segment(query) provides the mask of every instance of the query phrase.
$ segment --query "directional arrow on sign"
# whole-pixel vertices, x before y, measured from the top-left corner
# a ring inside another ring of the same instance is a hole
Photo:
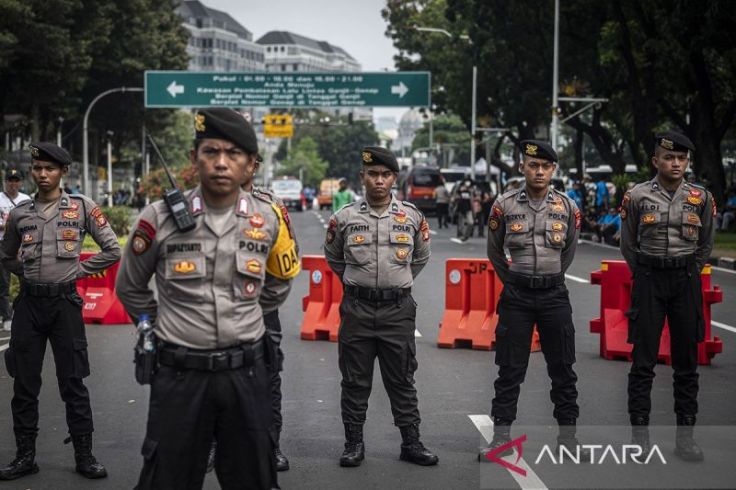
[[[168,91],[173,98],[175,98],[177,94],[183,94],[186,88],[182,85],[178,85],[177,86],[176,81],[172,81],[172,83],[168,86],[166,90]],[[392,89],[393,91],[393,86]]]
[[[409,90],[407,86],[402,82],[400,81],[399,85],[395,85],[391,86],[391,93],[394,94],[398,94],[401,99]]]

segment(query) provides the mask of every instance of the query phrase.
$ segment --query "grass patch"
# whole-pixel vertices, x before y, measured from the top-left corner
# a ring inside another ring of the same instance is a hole
[[[89,234],[86,234],[83,243],[82,249],[86,252],[98,252],[101,250],[100,248]],[[118,236],[118,242],[123,249],[127,242],[128,236],[124,235],[125,236]]]
[[[717,257],[732,257],[736,258],[736,233],[730,232],[716,232],[715,238],[714,249],[710,256]]]

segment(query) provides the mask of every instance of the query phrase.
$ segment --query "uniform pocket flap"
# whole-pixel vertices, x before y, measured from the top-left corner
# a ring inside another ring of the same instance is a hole
[[[409,245],[413,245],[413,236],[406,232],[390,232],[389,238],[391,244]]]
[[[699,215],[695,213],[689,212],[683,212],[682,224],[685,225],[701,227],[702,223]]]
[[[347,246],[356,246],[367,245],[372,243],[372,235],[367,233],[354,233],[349,235],[347,241]]]
[[[546,223],[546,231],[559,232],[565,232],[567,228],[567,223],[559,220],[548,220]]]
[[[261,279],[265,277],[266,266],[262,258],[249,254],[245,251],[236,251],[235,257],[236,261],[236,270],[240,273],[244,275]]]
[[[177,280],[184,280],[194,278],[203,278],[206,274],[206,261],[203,254],[195,255],[177,255],[166,258],[166,268],[165,275],[166,279]]]

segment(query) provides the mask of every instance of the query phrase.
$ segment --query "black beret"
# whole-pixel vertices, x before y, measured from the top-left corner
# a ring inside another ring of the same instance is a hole
[[[691,140],[686,136],[684,134],[673,131],[668,131],[666,132],[655,134],[655,144],[665,149],[680,152],[695,151],[695,147]]]
[[[49,142],[41,142],[39,143],[31,143],[29,146],[33,160],[47,161],[56,163],[62,166],[70,165],[72,161],[71,157],[67,151],[53,143]]]
[[[212,138],[228,140],[250,154],[258,154],[258,144],[256,135],[250,123],[240,114],[232,109],[224,108],[211,108],[199,110],[195,116],[195,137],[197,140],[207,138]]]
[[[21,180],[23,179],[23,175],[21,171],[16,167],[12,165],[10,165],[6,168],[5,175],[5,180],[16,179]]]
[[[362,162],[364,166],[377,165],[383,165],[395,172],[399,172],[399,166],[395,155],[390,151],[384,148],[370,146],[372,147],[364,147],[362,151]]]
[[[529,156],[547,160],[554,162],[558,162],[558,156],[556,152],[548,142],[540,140],[524,140],[520,142],[520,147],[523,154]]]

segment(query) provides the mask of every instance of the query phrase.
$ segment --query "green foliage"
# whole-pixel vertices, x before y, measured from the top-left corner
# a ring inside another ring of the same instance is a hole
[[[328,163],[320,157],[317,144],[311,137],[304,137],[293,147],[289,155],[278,167],[278,175],[286,175],[299,176],[301,171],[303,185],[306,186],[318,187],[321,179],[323,178],[328,167]]]
[[[162,198],[164,191],[171,188],[170,183],[162,167],[149,173],[142,181],[145,194],[149,196],[150,200],[154,201]],[[170,169],[173,173],[180,189],[190,189],[196,187],[199,183],[199,176],[194,166],[190,164],[186,164]]]
[[[112,207],[103,207],[102,210],[112,229],[118,237],[123,236],[129,235],[132,216],[131,208],[127,206],[114,206]]]

